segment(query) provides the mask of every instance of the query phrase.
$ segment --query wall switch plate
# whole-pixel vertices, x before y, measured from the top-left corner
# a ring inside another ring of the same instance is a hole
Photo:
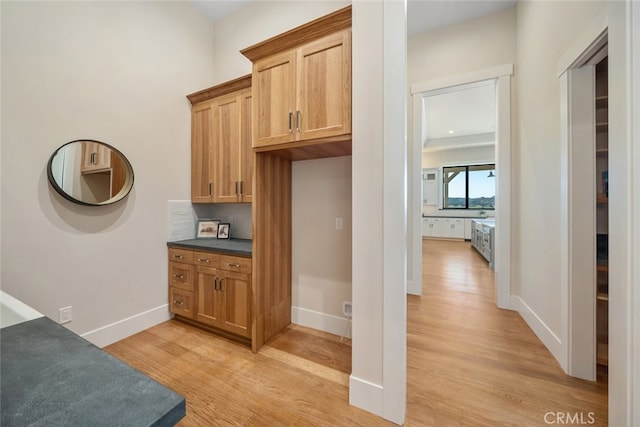
[[[352,303],[349,301],[343,301],[343,315],[348,318],[351,318],[352,316]]]
[[[342,230],[344,225],[344,221],[343,218],[336,218],[336,229],[338,230]]]
[[[68,306],[59,309],[59,324],[63,324],[68,323],[72,321],[72,306]]]

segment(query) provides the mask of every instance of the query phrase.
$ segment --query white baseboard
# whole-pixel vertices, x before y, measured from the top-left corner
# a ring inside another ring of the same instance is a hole
[[[407,293],[411,295],[416,295],[420,296],[421,294],[421,282],[418,286],[418,283],[413,281],[414,280],[408,280],[407,283]]]
[[[344,317],[336,316],[299,307],[293,306],[291,310],[292,319],[292,323],[311,328],[334,334],[334,335],[343,336],[347,338],[351,338],[351,325],[347,323],[349,321]]]
[[[384,410],[384,388],[380,385],[369,382],[351,375],[349,381],[349,404],[370,412],[383,418]]]
[[[556,359],[563,367],[562,356],[562,341],[558,337],[519,296],[511,295],[511,308],[516,310]]]
[[[93,344],[101,348],[137,333],[170,319],[170,313],[167,304],[160,306],[113,323],[83,334],[81,336],[89,341]]]

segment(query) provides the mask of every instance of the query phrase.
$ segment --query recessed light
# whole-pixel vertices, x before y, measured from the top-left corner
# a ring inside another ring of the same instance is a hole
[[[448,130],[450,131],[447,133],[452,134],[455,132],[453,130]]]

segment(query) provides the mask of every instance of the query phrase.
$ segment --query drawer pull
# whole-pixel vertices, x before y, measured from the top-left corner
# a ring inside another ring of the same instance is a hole
[[[184,304],[184,301],[180,300],[174,300],[174,305],[181,306],[185,305]]]
[[[238,263],[227,263],[227,266],[232,267],[234,267],[239,268],[240,266],[240,264]]]
[[[178,254],[174,254],[173,257],[176,258],[182,259],[184,258],[183,256]]]
[[[184,275],[176,274],[174,274],[174,277],[180,279],[184,279]]]
[[[210,261],[209,259],[197,258],[197,261],[202,262],[209,263]]]

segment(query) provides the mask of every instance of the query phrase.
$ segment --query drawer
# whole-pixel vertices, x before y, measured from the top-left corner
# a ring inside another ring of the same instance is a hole
[[[220,255],[220,269],[224,270],[244,273],[251,274],[252,262],[250,258],[237,257],[233,256],[224,255]]]
[[[192,291],[194,282],[194,267],[191,265],[178,262],[171,261],[169,264],[169,286],[179,288],[185,290]]]
[[[191,318],[195,317],[194,316],[194,305],[193,292],[180,289],[173,287],[169,287],[169,307],[171,312],[179,315]]]
[[[189,250],[173,248],[169,248],[169,261],[180,262],[190,264],[193,262],[193,252]]]
[[[220,257],[221,255],[207,252],[193,252],[193,264],[215,268],[219,267]]]

